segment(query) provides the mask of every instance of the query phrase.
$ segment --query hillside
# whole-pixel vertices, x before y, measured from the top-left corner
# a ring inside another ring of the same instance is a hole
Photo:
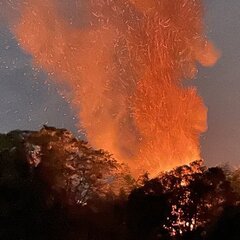
[[[239,239],[240,220],[239,193],[240,171],[228,171],[219,167],[209,168],[205,167],[202,161],[196,161],[190,164],[178,167],[169,172],[160,174],[156,179],[149,179],[147,174],[134,179],[125,165],[118,163],[108,152],[93,149],[85,142],[76,138],[67,130],[44,126],[40,131],[13,131],[7,134],[0,134],[0,239],[43,240],[47,239],[82,240],[102,239],[121,240],[140,239],[144,240],[161,239]]]

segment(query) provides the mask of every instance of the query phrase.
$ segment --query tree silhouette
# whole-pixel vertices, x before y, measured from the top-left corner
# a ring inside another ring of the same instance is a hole
[[[155,240],[159,239],[186,240],[239,239],[240,219],[239,170],[228,171],[224,168],[218,167],[207,168],[202,161],[196,161],[188,165],[180,166],[168,172],[161,173],[157,178],[150,179],[146,173],[136,181],[132,178],[126,166],[117,163],[110,154],[101,150],[94,150],[86,143],[73,137],[71,133],[64,129],[58,129],[46,126],[38,132],[16,131],[0,136],[0,240],[23,239],[48,240],[52,239],[61,240],[95,240]]]

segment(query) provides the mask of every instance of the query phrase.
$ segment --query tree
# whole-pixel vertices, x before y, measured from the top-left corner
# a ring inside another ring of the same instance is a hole
[[[207,231],[207,227],[211,222],[215,221],[219,218],[226,207],[233,205],[236,201],[236,197],[222,169],[217,167],[207,169],[202,163],[202,161],[197,161],[187,165],[181,166],[169,172],[161,174],[158,178],[150,180],[143,186],[133,191],[130,195],[128,204],[129,208],[129,229],[136,238],[143,239],[150,239],[153,234],[157,240],[157,236],[179,238],[189,237],[191,232],[196,237],[193,233],[197,233],[203,240],[204,231]]]
[[[122,191],[129,192],[133,186],[129,183],[130,174],[126,166],[120,164],[108,153],[102,150],[95,150],[89,146],[86,142],[77,139],[68,131],[64,129],[58,129],[45,126],[43,129],[30,135],[25,139],[27,151],[29,156],[29,161],[34,163],[40,163],[36,167],[39,174],[42,179],[51,189],[69,204],[79,204],[83,206],[95,202],[99,199],[117,198]]]

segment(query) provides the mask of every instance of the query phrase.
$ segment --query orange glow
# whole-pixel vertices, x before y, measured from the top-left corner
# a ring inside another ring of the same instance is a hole
[[[79,128],[83,127],[86,131],[89,142],[96,148],[102,148],[114,154],[117,159],[128,164],[134,172],[138,173],[146,170],[153,175],[181,164],[187,163],[200,158],[199,137],[207,128],[207,110],[194,87],[183,87],[182,80],[187,79],[193,79],[197,72],[196,61],[205,66],[212,66],[219,56],[212,43],[208,41],[204,35],[203,30],[201,1],[191,0],[184,1],[180,0],[90,0],[85,10],[87,24],[78,26],[73,25],[59,13],[58,0],[28,0],[22,9],[19,23],[13,30],[23,49],[32,54],[35,63],[54,76],[54,80],[70,88],[71,97],[70,101],[78,115],[79,121]],[[75,11],[81,14],[77,4]]]

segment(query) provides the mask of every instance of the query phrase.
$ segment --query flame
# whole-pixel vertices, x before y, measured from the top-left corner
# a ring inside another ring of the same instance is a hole
[[[213,45],[204,35],[201,1],[191,0],[150,0],[90,0],[85,7],[85,16],[86,20],[84,24],[74,24],[60,14],[59,2],[55,0],[29,0],[22,6],[20,20],[13,30],[22,48],[32,54],[35,64],[41,67],[54,77],[55,81],[69,86],[71,94],[71,102],[79,118],[79,128],[83,127],[86,131],[89,142],[95,147],[104,149],[114,154],[117,159],[128,164],[134,172],[147,171],[153,174],[200,158],[199,137],[207,128],[207,110],[195,87],[184,87],[182,83],[183,79],[193,79],[197,72],[196,62],[206,66],[211,66],[215,64],[219,55]],[[84,14],[80,8],[81,4],[76,4],[74,11],[77,15]]]

